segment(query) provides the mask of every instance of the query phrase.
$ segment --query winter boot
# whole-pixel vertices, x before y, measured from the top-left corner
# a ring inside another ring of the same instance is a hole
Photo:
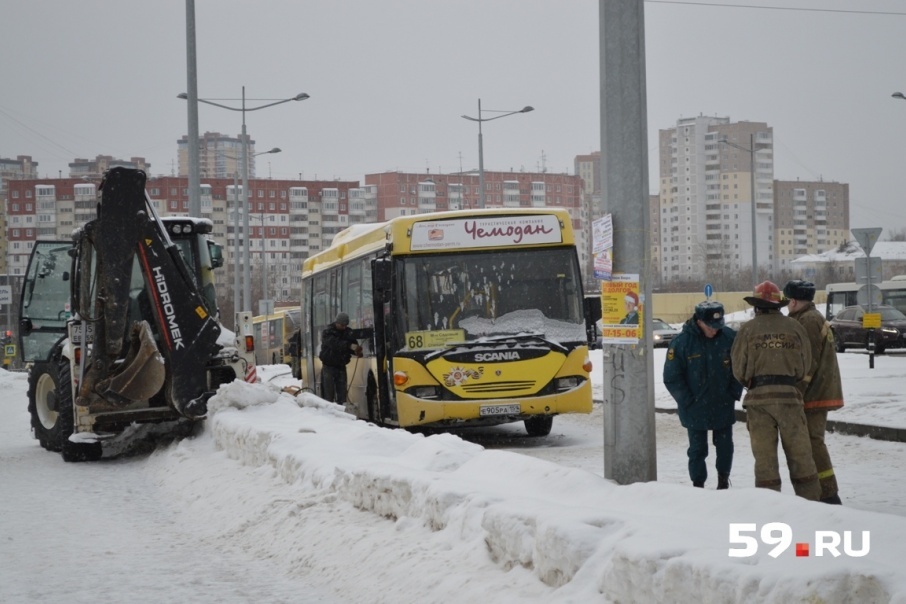
[[[729,474],[719,474],[718,479],[717,490],[721,490],[728,489],[730,485]]]
[[[835,494],[832,496],[820,499],[821,502],[829,504],[842,505],[842,502],[838,494]]]
[[[704,488],[704,481],[693,481],[693,486],[699,488]]]

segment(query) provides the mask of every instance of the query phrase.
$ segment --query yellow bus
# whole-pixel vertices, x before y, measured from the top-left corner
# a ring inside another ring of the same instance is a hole
[[[258,365],[283,363],[290,364],[291,359],[286,349],[287,341],[291,335],[299,326],[301,312],[298,307],[278,308],[272,313],[253,317],[253,331],[255,346],[256,361]]]
[[[329,248],[308,258],[302,266],[301,376],[306,387],[318,388],[321,367],[318,357],[322,332],[341,310],[350,316],[350,327],[364,349],[364,358],[353,358],[347,367],[347,410],[360,418],[385,426],[445,428],[523,421],[530,436],[548,435],[555,414],[591,412],[590,364],[584,318],[582,282],[570,216],[565,210],[504,208],[401,216],[384,223],[357,225],[338,233]]]

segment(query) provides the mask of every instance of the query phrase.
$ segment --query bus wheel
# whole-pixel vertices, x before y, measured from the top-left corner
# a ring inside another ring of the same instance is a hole
[[[552,428],[553,416],[535,416],[524,420],[526,430],[529,436],[537,437],[540,436],[546,436],[550,434]]]
[[[373,373],[369,372],[368,374],[366,388],[366,400],[368,419],[373,422],[380,425],[380,417],[377,400],[377,385]]]

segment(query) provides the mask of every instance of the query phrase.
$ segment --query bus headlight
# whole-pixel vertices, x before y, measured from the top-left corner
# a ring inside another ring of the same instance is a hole
[[[564,391],[573,389],[579,386],[579,377],[568,377],[566,378],[560,378],[556,380],[555,386],[558,391]]]

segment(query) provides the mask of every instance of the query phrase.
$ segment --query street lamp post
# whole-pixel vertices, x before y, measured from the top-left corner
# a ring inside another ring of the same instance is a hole
[[[741,146],[724,139],[719,139],[719,142],[746,152],[750,153],[750,169],[751,173],[750,182],[751,206],[751,213],[752,261],[752,271],[753,291],[758,282],[757,242],[756,215],[757,206],[756,193],[755,150],[754,137],[754,133],[750,133],[750,147],[748,148]]]
[[[311,97],[306,93],[301,93],[293,97],[279,100],[255,107],[246,108],[245,87],[242,87],[241,108],[233,107],[206,99],[196,99],[200,102],[232,111],[238,111],[242,113],[242,128],[241,132],[242,144],[242,158],[243,200],[245,208],[243,226],[247,234],[249,227],[248,208],[249,204],[248,183],[248,162],[249,156],[245,117],[246,112],[255,111],[292,101],[302,101]],[[251,280],[249,258],[249,242],[247,236],[244,241],[243,252],[244,267],[243,276],[243,304],[244,310],[251,310],[251,299],[250,286]],[[177,98],[188,99],[187,93],[180,93]]]
[[[239,218],[240,212],[238,187],[239,171],[234,169],[233,210],[232,214],[234,231],[233,261],[234,267],[234,312],[238,311],[240,303],[239,295],[241,290],[240,279],[241,266],[239,250],[240,239],[239,234]],[[253,154],[252,157],[265,154],[281,153],[281,148],[276,147],[269,150]],[[240,162],[240,158],[226,154],[220,154],[220,156]]]
[[[507,111],[503,110],[483,110],[487,112],[501,113],[500,114],[489,118],[482,118],[482,112],[481,101],[479,97],[478,102],[478,117],[476,118],[465,115],[460,116],[463,118],[471,121],[478,122],[479,129],[478,138],[479,164],[479,208],[485,208],[485,191],[484,176],[483,153],[482,123],[520,113],[525,113],[535,110],[530,106],[526,106],[520,110]]]

